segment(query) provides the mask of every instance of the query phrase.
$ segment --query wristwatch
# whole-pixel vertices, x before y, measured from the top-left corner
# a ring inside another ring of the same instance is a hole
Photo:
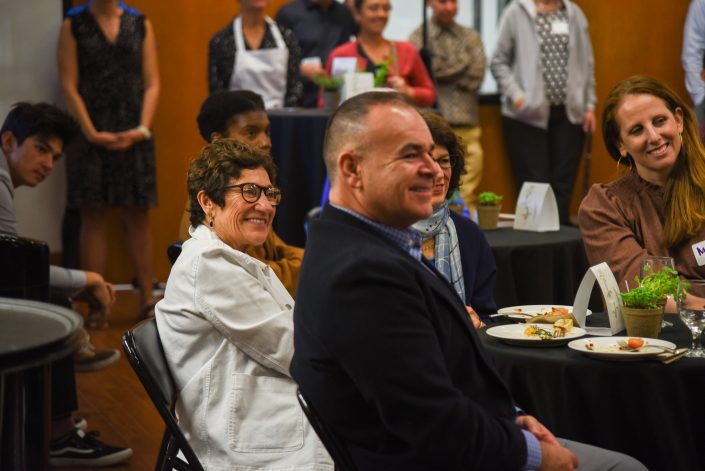
[[[135,129],[141,133],[142,133],[145,138],[145,140],[148,140],[152,138],[152,133],[149,128],[143,125],[138,125]]]

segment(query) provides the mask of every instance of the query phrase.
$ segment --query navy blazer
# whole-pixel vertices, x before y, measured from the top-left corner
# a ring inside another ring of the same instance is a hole
[[[526,443],[521,431],[514,423],[514,405],[508,389],[500,378],[469,319],[464,304],[447,281],[429,264],[424,266],[370,225],[342,211],[327,205],[320,219],[312,221],[299,283],[294,315],[295,351],[291,367],[291,374],[323,420],[343,440],[359,470],[519,470],[526,462]]]

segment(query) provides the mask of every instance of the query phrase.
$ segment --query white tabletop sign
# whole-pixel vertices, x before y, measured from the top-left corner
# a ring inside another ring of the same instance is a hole
[[[350,73],[355,73],[357,70],[357,58],[353,57],[338,57],[334,58],[331,66],[331,75],[334,76],[344,75]]]
[[[613,336],[624,329],[624,323],[622,311],[622,305],[619,288],[616,280],[609,266],[603,262],[588,269],[581,282],[573,304],[573,315],[580,326],[586,329],[588,334],[593,335]],[[585,323],[588,303],[595,283],[597,281],[607,308],[610,326],[609,328],[589,327],[585,327]]]
[[[547,183],[525,182],[522,186],[517,203],[514,225],[514,230],[523,230],[539,232],[556,231],[560,230],[560,225],[556,200],[551,186]]]
[[[354,96],[374,89],[374,81],[373,74],[368,72],[361,73],[348,73],[343,75],[343,84],[341,90],[341,102],[346,100]]]

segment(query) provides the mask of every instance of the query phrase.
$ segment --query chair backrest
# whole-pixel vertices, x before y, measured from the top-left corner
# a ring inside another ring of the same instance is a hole
[[[122,340],[122,346],[130,363],[166,425],[165,433],[157,464],[156,470],[184,470],[203,471],[202,466],[178,425],[174,412],[174,406],[177,399],[177,392],[164,354],[155,319],[151,318],[141,322],[131,329],[124,332]],[[180,450],[186,459],[186,463],[177,456]]]
[[[325,424],[315,410],[306,399],[300,389],[297,389],[297,398],[300,405],[313,428],[334,461],[336,470],[345,471],[356,471],[357,469],[347,449],[339,439]]]
[[[45,242],[7,234],[0,234],[0,259],[2,263],[2,270],[0,270],[0,297],[20,298],[46,302],[49,300],[49,247]]]
[[[177,242],[170,244],[167,248],[167,256],[171,264],[173,265],[180,254],[182,250],[182,242]]]

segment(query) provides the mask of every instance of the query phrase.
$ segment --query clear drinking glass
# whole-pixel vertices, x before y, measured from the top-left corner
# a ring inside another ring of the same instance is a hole
[[[692,335],[692,345],[690,350],[686,356],[691,357],[705,357],[705,351],[702,347],[701,342],[701,336],[703,328],[705,328],[705,280],[683,280],[679,285],[679,293],[677,297],[678,312],[681,319],[690,330]]]
[[[641,259],[640,276],[643,279],[646,275],[660,272],[663,268],[668,267],[675,270],[675,263],[673,257],[663,256],[648,256]],[[674,324],[670,322],[662,320],[661,327],[670,327]]]

